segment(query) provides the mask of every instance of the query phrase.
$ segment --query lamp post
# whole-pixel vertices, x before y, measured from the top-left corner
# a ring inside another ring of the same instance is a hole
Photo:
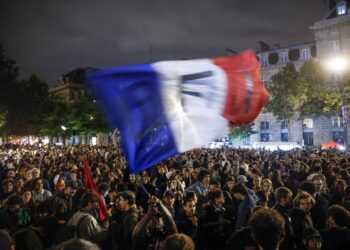
[[[343,80],[342,78],[344,70],[347,68],[348,64],[347,60],[343,57],[335,57],[329,61],[329,66],[331,70],[339,75],[339,83],[340,91],[342,102],[342,118],[344,133],[344,146],[346,151],[348,148],[347,131],[348,119],[348,115],[346,103],[346,97]]]

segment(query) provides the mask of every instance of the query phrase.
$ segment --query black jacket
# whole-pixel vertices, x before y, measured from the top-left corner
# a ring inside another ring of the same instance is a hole
[[[288,210],[277,203],[273,208],[274,209],[282,216],[285,222],[285,237],[284,241],[280,244],[280,249],[283,250],[287,250],[296,249],[296,246],[294,242],[294,235],[291,218],[290,217],[288,213]]]
[[[295,237],[295,244],[296,242],[298,248],[303,245],[303,233],[305,229],[309,228],[313,228],[313,224],[310,213],[306,213],[301,210],[297,208],[293,208],[291,211],[290,215],[292,223],[293,230]]]
[[[127,250],[132,249],[132,234],[135,227],[139,220],[140,215],[139,212],[136,207],[133,207],[123,214],[122,219],[122,225],[120,238],[120,249],[123,250]]]
[[[321,234],[323,238],[323,249],[326,250],[349,250],[350,248],[350,230],[346,229],[344,229],[330,228],[330,229],[322,231]]]

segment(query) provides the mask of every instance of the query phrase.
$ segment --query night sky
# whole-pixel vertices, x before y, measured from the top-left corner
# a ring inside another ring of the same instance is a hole
[[[249,48],[258,50],[257,41],[261,40],[271,45],[278,44],[282,47],[313,40],[313,35],[309,27],[324,17],[327,11],[327,1],[323,0],[0,0],[0,42],[7,56],[17,61],[21,71],[21,77],[28,77],[33,72],[51,84],[55,83],[60,75],[81,66],[88,66],[100,68],[111,67],[128,64],[143,63],[151,61],[213,57],[225,55],[225,47],[240,51]]]

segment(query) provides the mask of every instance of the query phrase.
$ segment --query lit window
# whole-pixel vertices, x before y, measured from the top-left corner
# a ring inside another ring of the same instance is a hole
[[[283,64],[287,63],[288,61],[288,53],[285,51],[284,51],[280,53],[280,63]]]
[[[304,128],[313,128],[313,120],[309,118],[305,119],[303,121]]]
[[[335,128],[341,127],[342,125],[342,118],[340,117],[332,117],[332,126]]]
[[[310,49],[302,49],[301,52],[301,60],[305,61],[310,59]]]
[[[340,52],[340,45],[339,40],[334,40],[330,41],[330,52],[335,53],[336,53]]]
[[[340,3],[337,7],[337,15],[342,15],[346,14],[346,3]]]

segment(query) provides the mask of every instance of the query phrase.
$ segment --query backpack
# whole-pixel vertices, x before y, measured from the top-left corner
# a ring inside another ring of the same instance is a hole
[[[90,215],[84,215],[78,222],[76,226],[73,226],[71,223],[70,225],[66,224],[61,226],[56,235],[54,241],[55,244],[61,243],[61,242],[76,238],[79,238],[80,234],[79,232],[79,228],[80,224],[84,221],[84,219],[88,217]]]

